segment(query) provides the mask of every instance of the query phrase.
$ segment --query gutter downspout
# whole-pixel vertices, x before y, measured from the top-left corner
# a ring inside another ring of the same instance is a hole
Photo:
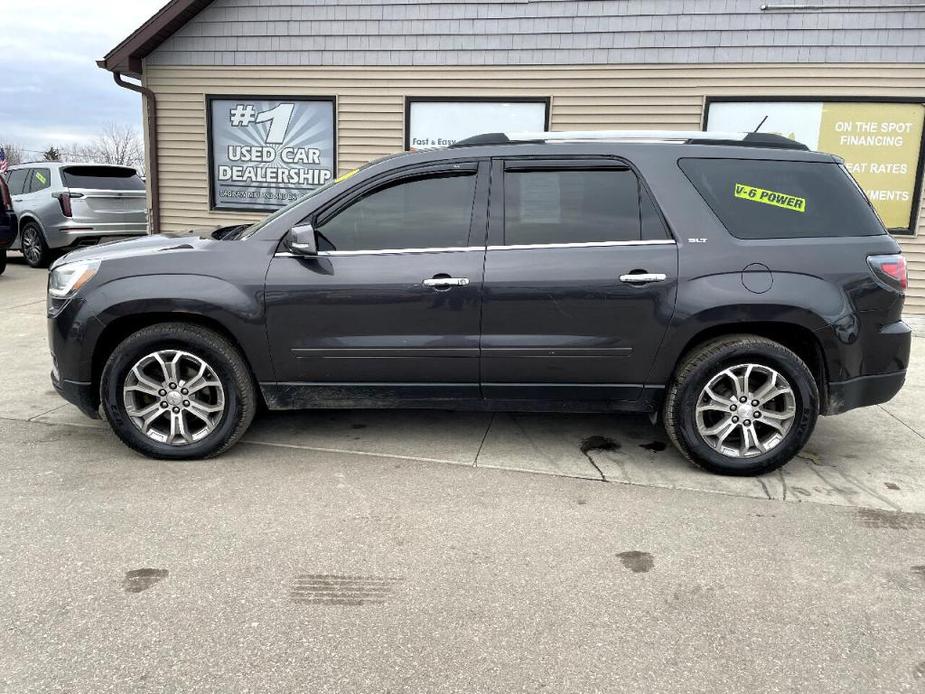
[[[113,76],[115,83],[119,86],[141,94],[145,105],[146,113],[149,151],[147,153],[148,182],[151,204],[149,226],[149,233],[160,233],[160,216],[159,193],[157,119],[156,97],[153,91],[143,86],[125,81],[121,73],[113,70]]]

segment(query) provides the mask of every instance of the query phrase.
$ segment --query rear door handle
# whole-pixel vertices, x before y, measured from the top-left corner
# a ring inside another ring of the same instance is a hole
[[[632,284],[642,284],[665,281],[667,279],[667,275],[663,273],[632,273],[621,275],[619,278],[621,282]]]
[[[469,282],[469,278],[447,277],[436,277],[423,280],[422,286],[434,288],[447,288],[455,286],[468,286]]]

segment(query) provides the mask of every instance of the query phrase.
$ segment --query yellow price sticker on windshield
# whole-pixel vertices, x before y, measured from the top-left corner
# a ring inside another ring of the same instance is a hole
[[[335,179],[335,182],[341,182],[351,177],[357,173],[360,169],[354,169],[342,175]]]
[[[737,183],[735,186],[734,196],[737,198],[779,207],[797,212],[805,212],[806,208],[806,202],[805,198],[800,197]]]

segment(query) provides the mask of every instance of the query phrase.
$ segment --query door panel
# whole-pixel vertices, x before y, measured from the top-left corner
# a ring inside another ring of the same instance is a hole
[[[502,162],[493,163],[489,247],[486,255],[482,317],[482,385],[487,399],[538,398],[556,400],[637,400],[674,309],[677,281],[677,247],[663,226],[653,233],[653,210],[644,187],[630,197],[628,182],[638,180],[630,169],[596,161],[534,162],[519,160],[505,171]],[[512,195],[512,172],[535,169],[543,172],[532,180],[514,178]],[[591,170],[594,175],[573,177],[577,170]],[[569,174],[558,178],[548,172],[566,169]],[[622,197],[630,209],[621,209]],[[635,281],[648,274],[647,282]]]
[[[267,277],[268,336],[278,381],[285,383],[327,385],[325,400],[416,399],[479,398],[479,324],[485,245],[488,175],[487,162],[480,170],[473,164],[469,175],[457,165],[451,173],[429,170],[424,177],[414,178],[414,172],[402,174],[398,182],[388,182],[339,210],[320,212],[319,247],[319,257],[307,258],[281,252],[272,260]],[[453,176],[462,184],[449,191],[433,184],[433,179]],[[418,219],[403,225],[402,217],[409,209],[418,211]],[[400,189],[406,179],[422,183],[420,187]],[[430,247],[403,248],[401,244],[412,242]],[[466,209],[460,209],[460,195],[469,197]],[[432,203],[441,210],[421,210]],[[367,241],[374,249],[359,249]]]
[[[15,236],[15,217],[12,210],[12,200],[6,183],[4,179],[0,176],[0,249],[5,249],[11,245]]]
[[[309,259],[275,256],[266,281],[270,339],[278,380],[286,382],[364,383],[456,383],[478,388],[479,305],[484,247],[467,250],[443,252],[331,256]],[[470,280],[468,286],[425,287],[424,281],[442,275]]]
[[[632,246],[628,245],[573,248],[489,249],[486,258],[482,347],[482,375],[484,396],[495,398],[536,397],[551,399],[636,399],[670,319],[674,304],[677,270],[677,247],[670,242],[658,245]],[[631,285],[620,281],[619,276],[638,269],[666,275],[666,281],[643,285]]]

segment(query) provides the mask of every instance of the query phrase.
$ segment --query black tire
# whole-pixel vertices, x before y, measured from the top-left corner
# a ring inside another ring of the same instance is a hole
[[[664,407],[664,424],[670,438],[679,451],[697,466],[716,474],[739,476],[760,475],[774,470],[786,464],[802,449],[813,432],[819,411],[819,396],[816,382],[808,367],[793,351],[774,341],[756,335],[728,335],[700,345],[683,358],[668,392]],[[697,427],[696,410],[702,391],[712,378],[727,368],[745,363],[758,364],[775,370],[786,379],[792,390],[796,413],[789,430],[779,442],[767,452],[749,457],[736,457],[724,455],[706,442]]]
[[[115,433],[127,446],[150,458],[180,460],[209,458],[220,455],[236,443],[247,430],[253,418],[257,407],[254,383],[247,365],[238,350],[222,336],[208,329],[184,323],[162,323],[145,328],[133,334],[117,346],[107,361],[103,370],[100,387],[102,407],[105,415]],[[144,434],[133,422],[126,409],[123,394],[123,386],[130,371],[139,360],[156,351],[180,349],[207,361],[224,388],[225,407],[214,430],[201,440],[181,445],[173,445],[156,441]]]
[[[25,223],[20,232],[20,249],[28,265],[33,268],[43,268],[47,267],[51,259],[51,252],[48,246],[41,228],[34,222],[29,222]]]
[[[4,274],[7,264],[7,251],[4,249],[0,251],[0,275]]]

